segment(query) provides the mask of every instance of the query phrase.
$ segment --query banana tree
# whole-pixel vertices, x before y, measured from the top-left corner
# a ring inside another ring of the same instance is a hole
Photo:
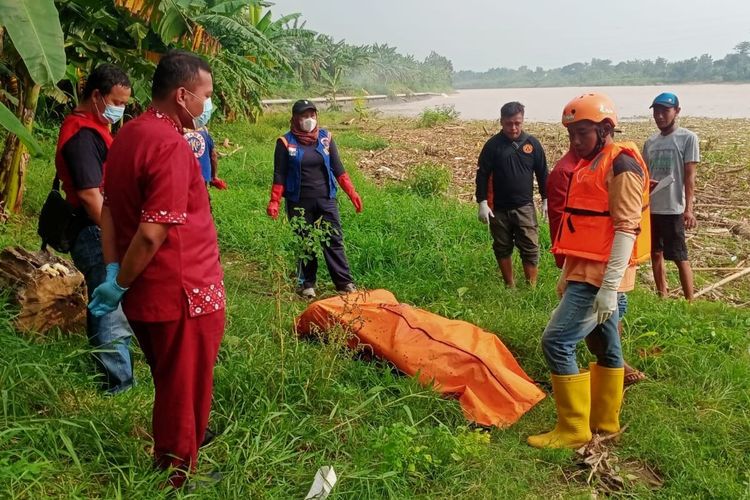
[[[6,138],[0,164],[0,212],[17,212],[21,207],[26,169],[29,158],[27,144],[34,150],[39,150],[31,136],[38,99],[43,86],[53,86],[65,75],[66,63],[62,32],[57,11],[52,0],[0,0],[0,24],[3,28],[1,38],[0,57],[7,72],[10,91],[6,90],[6,101],[16,108],[14,114],[3,104],[0,110],[0,121],[10,132]]]
[[[214,85],[218,103],[227,118],[255,116],[259,109],[262,94],[267,92],[272,83],[275,71],[291,71],[286,55],[251,22],[259,17],[263,8],[271,4],[258,0],[114,0],[117,7],[148,27],[150,31],[158,35],[159,47],[153,44],[153,36],[151,50],[159,51],[176,46],[203,53],[209,60],[215,72]]]

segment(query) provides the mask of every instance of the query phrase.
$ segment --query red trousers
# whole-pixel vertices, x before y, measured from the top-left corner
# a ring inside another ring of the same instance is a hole
[[[225,310],[206,315],[190,318],[186,307],[181,319],[167,322],[146,322],[130,321],[132,328],[150,367],[155,387],[155,397],[152,417],[155,463],[162,468],[175,467],[185,470],[192,470],[196,467],[198,449],[203,439],[208,422],[212,398],[213,372],[225,326]]]

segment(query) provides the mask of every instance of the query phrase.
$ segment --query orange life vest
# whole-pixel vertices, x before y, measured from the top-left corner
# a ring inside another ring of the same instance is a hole
[[[631,142],[607,144],[592,160],[581,160],[576,168],[569,186],[563,216],[552,252],[558,255],[569,255],[599,262],[608,262],[615,233],[613,222],[609,210],[609,194],[606,182],[616,157],[621,154],[626,154],[638,161],[643,173],[642,205],[642,218],[630,262],[631,266],[646,261],[650,258],[651,242],[649,199],[649,180],[648,169],[636,145]]]

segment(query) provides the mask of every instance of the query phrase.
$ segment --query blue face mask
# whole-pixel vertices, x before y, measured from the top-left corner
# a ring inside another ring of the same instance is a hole
[[[125,110],[125,106],[117,106],[107,104],[103,116],[109,123],[113,124],[118,122],[122,119]]]
[[[113,124],[118,122],[122,119],[125,110],[125,106],[116,106],[111,104],[107,104],[103,97],[102,100],[105,106],[104,111],[101,115],[108,123]],[[97,109],[99,113],[99,109],[94,100],[94,103]]]
[[[198,129],[206,126],[210,119],[213,111],[213,107],[212,102],[209,96],[203,103],[203,111],[199,116],[195,117],[185,108],[191,116],[193,120],[194,129]],[[197,98],[199,97],[186,89],[186,91]]]

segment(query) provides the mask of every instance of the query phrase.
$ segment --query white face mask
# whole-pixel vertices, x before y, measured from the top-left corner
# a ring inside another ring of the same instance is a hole
[[[311,132],[315,129],[317,125],[317,120],[314,118],[310,117],[308,118],[304,118],[301,122],[301,129],[306,132]]]

